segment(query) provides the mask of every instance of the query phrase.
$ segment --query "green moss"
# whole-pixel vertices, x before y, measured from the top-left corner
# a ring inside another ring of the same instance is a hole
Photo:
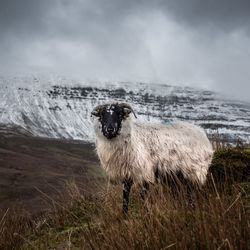
[[[244,148],[237,147],[233,148],[224,150],[220,150],[214,153],[213,159],[211,165],[210,170],[214,177],[217,181],[225,181],[226,179],[229,181],[235,181],[240,182],[249,181],[250,175],[250,149],[248,148]]]
[[[244,149],[246,153],[249,153],[250,155],[250,148],[245,148],[247,149]]]
[[[47,218],[42,225],[37,225],[31,234],[27,235],[27,242],[24,244],[22,249],[34,249],[30,246],[40,249],[54,249],[64,242],[70,238],[71,243],[75,246],[79,247],[82,239],[81,236],[87,229],[96,227],[96,225],[92,220],[94,215],[98,214],[97,205],[90,198],[90,200],[79,202],[74,203],[74,205],[68,209],[59,211],[47,216]]]

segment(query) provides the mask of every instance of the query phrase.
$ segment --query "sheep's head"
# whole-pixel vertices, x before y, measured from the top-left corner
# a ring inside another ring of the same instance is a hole
[[[91,114],[98,117],[101,124],[102,130],[103,135],[108,139],[112,139],[118,135],[121,129],[123,119],[124,120],[128,117],[131,112],[133,113],[136,118],[137,118],[131,106],[125,103],[114,103],[110,104],[100,105],[94,108]]]

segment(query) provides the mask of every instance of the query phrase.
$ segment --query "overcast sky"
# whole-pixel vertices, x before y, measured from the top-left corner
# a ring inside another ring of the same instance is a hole
[[[250,0],[244,0],[111,0],[0,0],[0,75],[8,74],[15,75],[45,72],[82,79],[121,80],[154,82],[205,88],[226,93],[242,100],[250,100]]]

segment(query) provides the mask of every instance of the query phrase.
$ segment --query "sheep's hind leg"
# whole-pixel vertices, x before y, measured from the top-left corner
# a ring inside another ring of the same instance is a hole
[[[192,209],[195,209],[195,204],[193,199],[192,190],[192,189],[188,184],[187,189],[187,196],[189,204]]]
[[[197,184],[189,183],[189,185],[187,187],[187,196],[190,207],[194,210],[196,208],[194,200],[194,197],[198,198],[197,197],[197,195],[200,191],[201,193],[201,190],[199,186]]]
[[[128,212],[129,196],[131,188],[131,187],[133,183],[132,179],[125,179],[123,182],[123,212],[124,214]]]
[[[142,200],[145,201],[145,194],[148,192],[149,188],[149,184],[147,182],[143,182],[143,185],[139,185],[139,193]]]
[[[149,189],[149,184],[147,182],[143,182],[143,184],[141,185],[139,185],[139,193],[141,198],[143,202],[144,209],[147,211],[148,211],[148,205],[150,204],[148,200],[150,198],[148,193]]]
[[[182,191],[183,191],[186,198],[190,207],[193,209],[195,209],[195,205],[193,197],[193,191],[195,190],[194,186],[190,181],[185,178],[184,177],[181,171],[180,171],[175,174],[168,176],[167,177],[167,182],[170,187],[172,192],[175,197],[178,197],[178,192],[180,195]]]
[[[193,198],[194,185],[191,182],[184,178],[183,174],[180,172],[177,173],[177,178],[179,179],[183,186],[186,192],[186,196],[189,204],[192,209],[195,209],[195,204]]]

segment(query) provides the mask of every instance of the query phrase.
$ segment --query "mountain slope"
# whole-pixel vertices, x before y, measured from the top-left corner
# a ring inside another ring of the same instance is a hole
[[[138,115],[139,120],[152,122],[167,123],[175,119],[186,120],[197,124],[206,129],[207,133],[211,135],[219,133],[220,135],[228,140],[234,140],[239,139],[249,142],[250,136],[250,104],[240,102],[225,100],[214,93],[210,91],[206,91],[198,90],[186,87],[179,87],[157,84],[131,83],[127,82],[115,83],[81,83],[58,77],[32,77],[6,78],[2,77],[0,80],[0,124],[13,124],[18,125],[36,135],[55,138],[68,138],[85,140],[90,141],[94,140],[92,125],[94,118],[90,118],[91,111],[95,105],[112,100],[130,103]]]
[[[99,185],[104,182],[104,174],[100,166],[94,149],[94,145],[89,143],[79,143],[76,141],[35,137],[21,133],[17,130],[8,129],[4,131],[0,131],[0,209],[14,208],[16,211],[25,209],[32,214],[48,209],[48,201],[62,199],[66,200],[67,182],[74,182],[79,188],[87,193],[94,193],[99,190]]]

